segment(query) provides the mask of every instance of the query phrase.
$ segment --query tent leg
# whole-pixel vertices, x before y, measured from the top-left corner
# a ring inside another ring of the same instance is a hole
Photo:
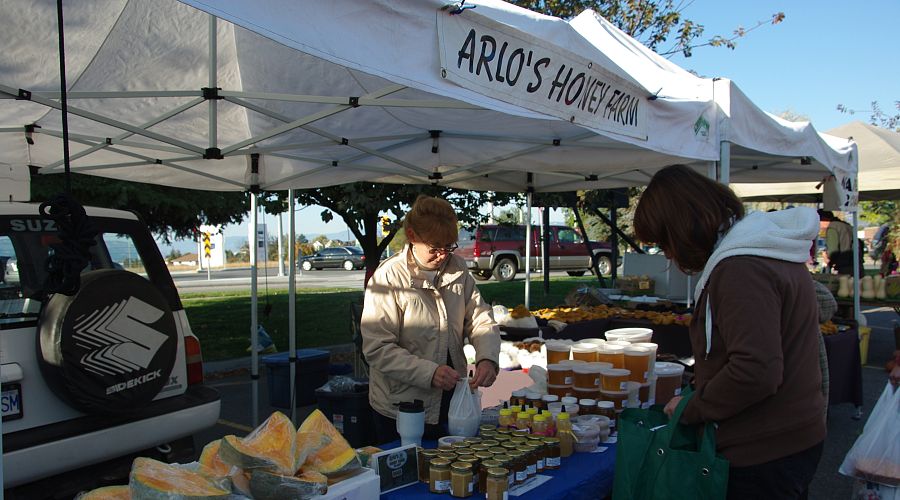
[[[532,206],[532,193],[529,187],[529,192],[526,193],[526,214],[525,218],[526,232],[525,257],[525,279],[524,302],[526,308],[530,308],[530,280],[531,260],[532,238],[531,212]],[[531,178],[531,174],[529,173],[529,181]]]
[[[249,245],[251,254],[251,263],[250,267],[251,275],[251,322],[250,326],[251,342],[251,392],[252,414],[252,425],[255,429],[259,422],[259,389],[258,385],[259,377],[258,327],[258,266],[257,211],[257,197],[256,193],[250,193],[250,221],[252,240]]]
[[[209,31],[208,35],[209,41],[209,72],[208,77],[209,88],[214,90],[217,86],[217,19],[214,15],[209,15]],[[217,99],[208,99],[208,113],[209,117],[208,122],[209,128],[208,143],[210,149],[217,148]]]
[[[853,282],[853,296],[854,318],[858,326],[861,318],[860,305],[860,273],[861,269],[859,264],[860,260],[858,238],[858,211],[851,212],[852,220],[852,236],[851,240],[852,248]]]
[[[719,182],[725,185],[730,185],[730,157],[731,151],[729,142],[722,141],[720,144],[720,151],[719,174],[718,178]]]
[[[289,233],[288,256],[289,268],[288,272],[289,298],[288,306],[289,322],[289,362],[290,392],[292,401],[291,408],[291,419],[293,424],[297,426],[297,414],[296,405],[293,401],[296,393],[295,388],[296,381],[295,376],[297,359],[296,354],[296,265],[295,244],[296,238],[294,200],[294,189],[288,189],[289,209]]]
[[[541,240],[542,272],[543,289],[545,297],[550,294],[550,253],[549,249],[550,241],[550,207],[544,206],[541,212],[541,225],[542,229]]]

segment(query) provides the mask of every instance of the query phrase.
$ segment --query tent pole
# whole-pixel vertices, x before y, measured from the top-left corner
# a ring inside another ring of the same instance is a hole
[[[257,193],[250,192],[250,218],[251,236],[250,247],[251,301],[251,322],[250,326],[251,342],[251,382],[252,424],[254,428],[258,425],[259,419],[258,403],[259,391],[258,385],[259,375],[258,328],[258,282],[258,265],[257,202]]]
[[[278,262],[278,276],[281,277],[285,275],[283,249],[283,214],[281,211],[278,215],[278,233],[277,240],[278,250],[277,254]]]
[[[542,273],[543,289],[545,298],[550,292],[550,254],[549,250],[550,238],[550,212],[551,208],[548,206],[543,206],[541,214],[541,241]]]
[[[717,175],[717,163],[719,162],[711,161],[708,166],[707,169],[707,177],[714,180],[717,180],[718,176]]]
[[[858,238],[858,208],[851,213],[852,219],[852,234],[851,243],[852,247],[853,279],[853,296],[854,318],[858,326],[860,323],[861,316],[860,307],[861,307],[860,300],[860,260]]]
[[[531,186],[526,194],[526,211],[525,218],[526,232],[525,255],[525,288],[524,303],[527,309],[530,307],[530,281],[531,259],[531,252],[533,243],[532,238],[531,213],[532,205],[532,197]],[[528,172],[528,179],[531,180],[532,174]]]
[[[297,360],[296,353],[296,255],[295,245],[296,239],[294,196],[294,189],[288,189],[289,209],[289,238],[288,253],[289,269],[288,273],[289,297],[288,307],[289,319],[289,364],[290,370],[289,375],[290,379],[291,409],[291,418],[292,422],[296,427],[297,421],[297,414],[296,405],[293,401],[296,393],[295,388],[296,383],[295,376],[295,369]]]
[[[720,153],[719,174],[718,181],[726,186],[730,184],[730,158],[731,154],[730,143],[723,140],[720,144]]]
[[[214,15],[209,15],[209,88],[214,90],[217,86],[217,19]],[[209,140],[209,148],[217,148],[217,99],[208,99],[209,113],[209,132],[208,136]]]

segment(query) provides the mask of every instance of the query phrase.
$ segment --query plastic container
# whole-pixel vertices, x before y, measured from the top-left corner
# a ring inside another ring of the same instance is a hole
[[[650,373],[651,355],[651,349],[632,345],[624,349],[624,354],[625,368],[630,371],[629,380],[643,384],[648,382]]]
[[[627,340],[623,340],[619,339],[621,340],[613,340],[609,341],[605,344],[603,345],[616,345],[624,347],[632,346],[632,342],[631,342]]]
[[[624,368],[624,346],[613,345],[607,342],[607,343],[597,348],[598,352],[597,361],[609,363],[615,368]]]
[[[560,386],[565,385],[572,385],[573,381],[573,370],[572,365],[566,364],[561,364],[551,364],[547,366],[547,380],[549,384]]]
[[[625,388],[624,390],[614,391],[600,390],[604,400],[613,402],[617,411],[621,410],[627,407],[639,407],[640,405],[638,395],[640,384],[633,382],[626,382]]]
[[[658,346],[656,343],[648,342],[638,343],[631,344],[637,347],[643,347],[647,348],[651,350],[648,379],[654,376],[655,372],[655,363],[657,358]]]
[[[601,384],[601,372],[604,368],[601,366],[596,366],[600,363],[587,363],[573,367],[573,386],[587,389],[594,388],[599,388]]]
[[[328,370],[330,355],[328,351],[309,349],[296,349],[297,362],[295,364],[295,399],[294,403],[296,407],[311,405],[316,403],[316,389],[324,385],[328,380]],[[262,357],[261,361],[266,366],[266,379],[270,405],[279,408],[291,408],[289,352],[281,352]]]
[[[571,386],[567,385],[561,386],[548,384],[547,389],[548,394],[557,396],[561,399],[567,397],[571,397],[574,393]]]
[[[625,389],[625,385],[628,381],[630,376],[630,370],[619,368],[609,368],[601,371],[601,389],[605,391],[620,391]]]
[[[548,394],[541,397],[543,404],[542,413],[544,409],[545,410],[549,409],[548,405],[555,402],[559,402],[560,397],[555,395]]]
[[[568,396],[570,397],[565,397],[560,399],[560,402],[564,405],[568,405],[577,404],[578,400],[579,399],[572,396]]]
[[[588,343],[580,343],[578,344],[574,344],[571,349],[572,355],[572,359],[585,361],[586,362],[591,362],[600,361],[597,357],[598,347],[597,345]]]
[[[597,403],[596,399],[588,398],[583,398],[585,399],[580,399],[578,403],[580,407],[581,411],[581,415],[584,416],[596,414],[597,409],[595,404]]]
[[[648,382],[640,385],[638,394],[639,394],[638,398],[641,403],[643,407],[648,407],[654,403],[655,399],[655,395],[651,391],[652,386],[652,382]]]
[[[579,364],[585,363],[585,361],[583,360],[575,360],[571,359],[569,360],[564,360],[559,362],[558,364],[570,366],[572,367]]]
[[[570,359],[570,347],[567,343],[553,342],[547,342],[545,345],[546,350],[547,364],[549,365],[558,363],[562,361]]]
[[[614,340],[625,340],[634,343],[651,342],[653,330],[648,328],[620,328],[618,329],[609,330],[605,332],[605,337],[607,341]]]
[[[573,387],[574,397],[578,398],[579,402],[578,404],[581,405],[580,401],[588,399],[589,400],[595,400],[601,396],[601,392],[599,387],[583,388],[577,387]]]
[[[585,344],[593,344],[598,346],[606,343],[606,340],[601,338],[586,338],[588,339],[583,339],[579,341],[580,343]]]
[[[665,362],[657,362],[655,365],[655,373],[656,379],[654,400],[656,404],[665,404],[674,397],[681,394],[682,380],[683,374],[685,367],[681,364]]]
[[[355,392],[341,393],[317,389],[315,392],[317,407],[324,413],[326,417],[354,448],[380,444],[374,441],[374,420],[372,411],[368,401],[368,384],[355,384]]]

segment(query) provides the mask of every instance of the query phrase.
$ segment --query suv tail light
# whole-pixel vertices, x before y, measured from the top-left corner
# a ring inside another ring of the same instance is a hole
[[[191,335],[189,335],[184,338],[188,385],[203,384],[203,372],[201,348],[198,339]]]
[[[480,255],[480,251],[478,243],[473,246],[473,257],[479,257]]]

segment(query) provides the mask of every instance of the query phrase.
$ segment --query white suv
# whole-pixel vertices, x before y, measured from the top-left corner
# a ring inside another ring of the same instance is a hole
[[[97,233],[89,249],[90,261],[80,273],[81,287],[72,296],[45,293],[48,257],[62,252],[61,240],[72,235],[59,233],[55,220],[41,216],[37,204],[0,202],[0,356],[2,363],[2,416],[3,486],[7,497],[41,498],[70,484],[75,491],[92,484],[78,485],[80,479],[96,479],[86,466],[111,464],[135,454],[167,453],[162,458],[193,456],[192,434],[216,424],[220,409],[219,395],[204,385],[200,344],[192,332],[173,282],[150,232],[134,213],[115,210],[87,208],[87,214]]]

